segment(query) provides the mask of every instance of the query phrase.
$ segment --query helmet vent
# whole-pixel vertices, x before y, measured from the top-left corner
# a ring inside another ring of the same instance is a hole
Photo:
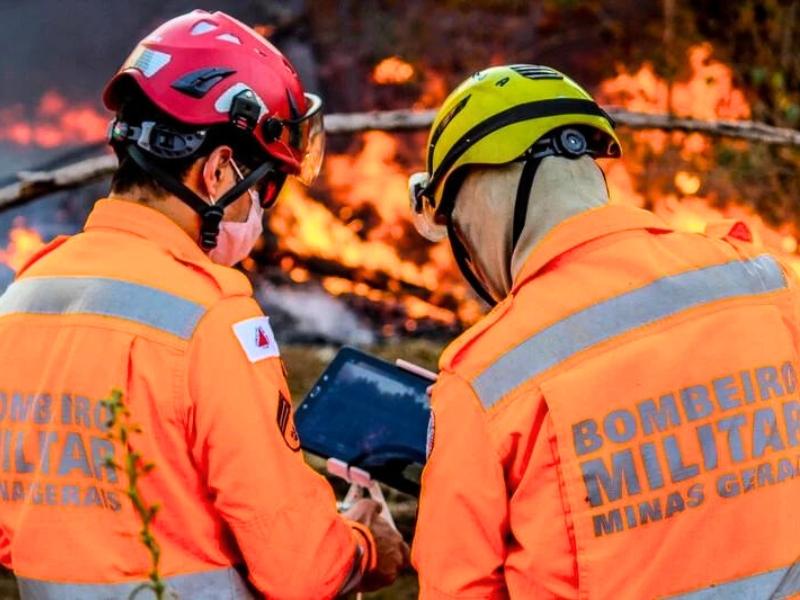
[[[199,36],[218,29],[217,25],[211,22],[203,20],[195,24],[190,31],[191,36]]]
[[[215,38],[218,40],[223,41],[240,45],[242,44],[241,40],[235,35],[229,33],[225,33],[220,35]]]
[[[235,70],[227,67],[212,67],[210,68],[205,68],[188,73],[171,84],[171,87],[187,95],[198,99],[204,97],[211,89],[225,78],[235,73]]]
[[[290,62],[284,57],[282,57],[283,65],[287,68],[290,73],[294,74],[296,73],[294,68]]]
[[[519,64],[510,66],[511,69],[520,75],[529,79],[536,80],[547,79],[562,80],[564,75],[547,66],[538,65]]]

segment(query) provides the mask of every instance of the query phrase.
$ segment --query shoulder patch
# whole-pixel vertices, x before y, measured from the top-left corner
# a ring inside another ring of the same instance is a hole
[[[277,424],[285,442],[290,449],[295,452],[300,451],[300,441],[294,423],[292,412],[292,406],[289,400],[280,392],[277,414]]]
[[[265,316],[247,319],[239,322],[233,325],[233,330],[245,353],[250,361],[254,363],[267,358],[280,356],[278,345],[269,323],[269,318]]]

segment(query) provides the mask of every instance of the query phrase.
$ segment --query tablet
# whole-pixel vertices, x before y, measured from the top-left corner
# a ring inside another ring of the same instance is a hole
[[[296,425],[303,449],[324,458],[336,458],[370,473],[373,478],[399,490],[415,495],[419,495],[420,475],[426,456],[427,434],[430,410],[427,388],[432,384],[431,380],[353,348],[343,348],[314,385],[296,412]]]

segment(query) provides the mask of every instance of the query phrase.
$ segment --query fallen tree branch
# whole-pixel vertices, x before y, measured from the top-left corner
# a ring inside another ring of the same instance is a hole
[[[800,147],[800,131],[796,130],[771,126],[760,122],[750,121],[740,121],[718,120],[709,121],[677,117],[671,115],[639,113],[617,108],[610,108],[606,110],[618,124],[633,129],[655,129],[667,131],[673,131],[696,132],[711,136],[735,138],[770,144]]]
[[[27,202],[50,193],[86,185],[113,173],[117,166],[117,161],[115,155],[103,155],[83,160],[51,171],[42,171],[36,172],[22,171],[17,174],[18,181],[0,188],[0,210],[8,209]]]
[[[734,121],[718,120],[708,121],[677,117],[665,114],[653,114],[633,112],[618,108],[611,107],[606,110],[618,125],[634,129],[656,129],[670,131],[698,132],[711,136],[736,138],[765,143],[800,147],[800,131],[776,127],[753,121]],[[410,110],[395,110],[390,111],[342,114],[333,114],[325,118],[326,132],[333,134],[352,133],[369,130],[382,130],[391,131],[424,129],[431,126],[437,110],[414,111]]]
[[[635,129],[655,129],[669,131],[699,132],[705,135],[734,138],[763,143],[800,147],[800,131],[775,127],[754,121],[706,121],[676,117],[670,115],[637,113],[617,108],[609,108],[608,112],[614,118],[618,125]],[[50,193],[82,186],[102,178],[113,172],[117,164],[114,155],[104,155],[83,160],[54,170],[17,173],[18,181],[0,188],[0,210],[4,210]],[[390,111],[328,115],[325,120],[326,131],[330,134],[356,133],[371,130],[397,131],[425,129],[430,126],[436,114],[435,110],[396,110]]]
[[[402,109],[401,110],[381,111],[357,113],[337,113],[325,116],[325,133],[334,134],[353,133],[370,130],[398,131],[405,130],[419,130],[429,128],[435,117],[437,110],[425,110],[421,111]]]

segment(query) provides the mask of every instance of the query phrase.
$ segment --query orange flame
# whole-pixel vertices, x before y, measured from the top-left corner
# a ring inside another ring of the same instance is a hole
[[[324,173],[326,188],[336,201],[329,207],[312,198],[304,188],[292,181],[286,184],[284,195],[271,216],[271,229],[277,236],[281,247],[301,257],[318,257],[336,261],[357,271],[389,277],[387,287],[392,293],[373,289],[365,283],[327,277],[322,284],[333,295],[352,294],[386,304],[405,284],[430,290],[430,302],[407,296],[393,300],[402,304],[410,318],[426,317],[448,324],[480,312],[478,302],[468,299],[464,284],[456,273],[446,245],[426,246],[420,243],[409,220],[406,170],[397,162],[398,138],[384,132],[372,131],[362,135],[363,147],[359,153],[328,156]],[[294,281],[304,281],[308,274],[288,260],[282,266]],[[462,298],[457,313],[436,305],[447,295]]]
[[[257,24],[252,27],[258,34],[266,38],[268,38],[276,31],[276,27],[272,25],[268,24]]]
[[[375,66],[372,73],[372,80],[376,83],[382,85],[395,85],[407,83],[414,77],[415,73],[414,67],[407,62],[396,56],[385,58]]]
[[[55,91],[48,91],[41,98],[35,110],[35,116],[29,119],[23,106],[19,105],[0,110],[0,140],[22,145],[34,145],[47,148],[68,144],[98,141],[104,139],[109,118],[88,104],[70,105],[64,97]]]
[[[0,246],[0,264],[6,264],[15,272],[19,270],[29,259],[45,245],[40,235],[35,229],[29,228],[25,225],[25,220],[21,217],[17,217],[14,221],[12,228],[9,234],[9,243],[5,249]]]
[[[796,256],[797,236],[790,224],[771,227],[739,198],[721,206],[718,198],[710,192],[706,197],[698,195],[703,188],[702,173],[714,167],[714,158],[710,139],[697,133],[641,131],[631,134],[632,143],[626,146],[622,160],[603,162],[613,202],[626,203],[641,207],[648,206],[672,226],[685,231],[703,232],[716,221],[733,218],[745,222],[753,233],[756,241],[775,253],[782,255],[800,273],[800,257]],[[704,43],[688,49],[689,78],[670,83],[656,75],[654,68],[648,62],[632,75],[620,67],[618,76],[605,81],[600,85],[598,98],[601,102],[620,105],[630,110],[653,113],[670,111],[677,115],[706,120],[750,118],[751,112],[743,92],[735,87],[732,69],[712,58],[712,45]],[[667,168],[672,168],[677,157],[667,157],[669,147],[678,149],[679,165],[672,180],[675,192],[663,194],[653,190],[641,190],[636,186],[659,168],[659,160]],[[742,146],[743,142],[728,142]]]

